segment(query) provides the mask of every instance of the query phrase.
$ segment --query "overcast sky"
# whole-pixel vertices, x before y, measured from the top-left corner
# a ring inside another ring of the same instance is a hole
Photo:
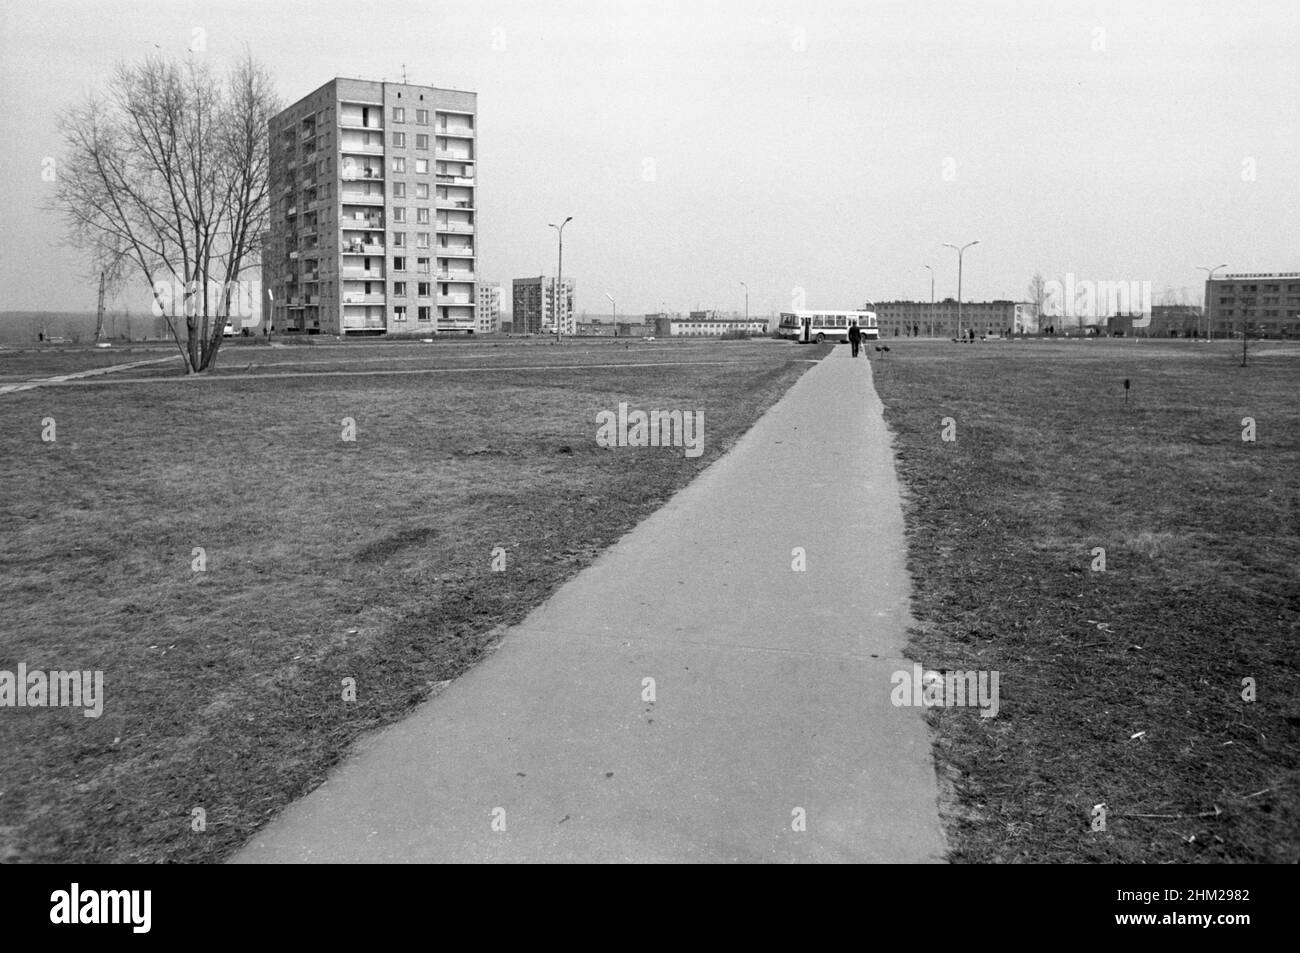
[[[808,307],[853,308],[868,299],[929,298],[928,264],[935,266],[938,298],[956,294],[956,255],[940,243],[981,241],[965,255],[965,298],[1023,298],[1029,277],[1140,281],[1201,294],[1200,265],[1228,263],[1232,271],[1300,270],[1300,3],[1278,2],[774,2],[534,2],[333,0],[187,3],[182,0],[8,0],[0,5],[0,168],[0,309],[94,310],[96,291],[81,257],[61,244],[61,225],[43,209],[52,187],[41,178],[42,159],[59,153],[58,112],[104,83],[117,60],[138,61],[157,46],[182,58],[201,29],[206,57],[223,67],[246,46],[273,69],[286,104],[339,75],[409,81],[479,92],[480,277],[500,281],[555,270],[555,233],[546,224],[573,215],[565,234],[565,272],[578,280],[577,309],[607,313],[609,292],[624,313],[695,308],[741,309],[746,281],[753,312],[786,309],[801,288]]]

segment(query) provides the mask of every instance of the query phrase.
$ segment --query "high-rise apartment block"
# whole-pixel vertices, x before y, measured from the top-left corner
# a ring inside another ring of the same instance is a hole
[[[534,278],[513,279],[512,313],[514,333],[555,333],[557,305],[560,315],[559,327],[562,333],[572,335],[576,330],[574,314],[575,283],[572,278],[563,279],[563,291],[557,303],[557,283],[554,277],[541,276]]]
[[[475,305],[476,223],[476,93],[425,86],[335,78],[270,120],[270,239],[264,251],[264,275],[271,293],[275,332],[324,333],[347,336],[452,333],[474,333],[479,324]]]
[[[477,322],[476,326],[478,333],[485,334],[495,333],[501,330],[501,287],[499,283],[491,282],[477,282],[475,292],[475,302]]]

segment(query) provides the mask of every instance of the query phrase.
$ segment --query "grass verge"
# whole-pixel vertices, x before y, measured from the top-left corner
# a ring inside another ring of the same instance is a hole
[[[1296,862],[1300,857],[1300,494],[1300,348],[1283,345],[1256,348],[1248,368],[1235,367],[1236,352],[1205,345],[1119,342],[902,344],[874,365],[903,483],[914,600],[913,655],[931,670],[1000,671],[1000,713],[983,719],[971,708],[930,708],[938,768],[950,794],[943,810],[953,860],[972,862]],[[1098,804],[1105,805],[1106,830],[1092,829]],[[1254,679],[1257,700],[1243,699],[1243,679]],[[1255,441],[1243,441],[1246,416],[1255,420]],[[951,418],[956,440],[943,441],[944,418]]]
[[[227,856],[288,802],[312,790],[358,735],[393,721],[484,656],[500,634],[717,458],[825,351],[766,342],[695,348],[720,364],[599,367],[605,351],[564,368],[521,372],[491,365],[555,364],[549,348],[486,351],[475,373],[370,374],[261,380],[209,378],[49,387],[6,395],[0,434],[0,670],[103,670],[106,706],[98,720],[71,708],[0,708],[0,857],[15,861],[213,861]],[[596,413],[624,402],[645,409],[703,410],[706,423],[704,454],[692,459],[673,447],[614,452],[596,446]],[[343,679],[356,679],[356,702],[343,702]],[[46,417],[57,423],[54,442],[40,439]],[[355,422],[356,440],[342,440],[344,417]],[[496,549],[506,552],[506,571],[492,571]],[[195,809],[203,811],[206,831],[192,830]]]

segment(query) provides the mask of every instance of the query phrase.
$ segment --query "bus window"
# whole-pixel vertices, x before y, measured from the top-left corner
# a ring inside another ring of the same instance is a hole
[[[837,316],[836,321],[836,326],[840,328],[846,327],[846,316]]]

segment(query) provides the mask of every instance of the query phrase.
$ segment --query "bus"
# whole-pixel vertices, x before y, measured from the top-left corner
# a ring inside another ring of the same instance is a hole
[[[778,336],[796,341],[821,343],[828,340],[839,343],[848,342],[848,328],[855,323],[862,330],[862,340],[878,340],[879,334],[876,312],[867,311],[823,311],[801,310],[781,313],[778,328]]]

